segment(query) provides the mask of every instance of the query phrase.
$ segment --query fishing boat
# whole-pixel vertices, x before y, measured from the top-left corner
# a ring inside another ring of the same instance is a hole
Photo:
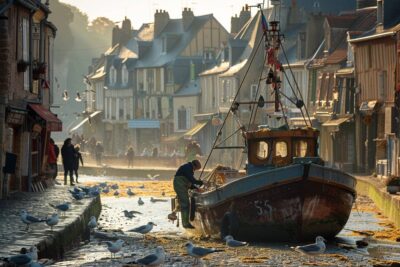
[[[238,178],[221,181],[215,171],[206,179],[201,177],[206,186],[204,190],[194,190],[190,192],[191,200],[191,222],[203,235],[224,237],[229,234],[240,240],[255,241],[297,241],[314,240],[316,236],[331,238],[338,234],[346,224],[356,197],[355,186],[357,181],[351,175],[340,170],[325,166],[318,154],[318,143],[319,131],[311,126],[310,119],[304,128],[290,128],[288,124],[276,129],[261,124],[255,129],[240,127],[245,146],[244,150],[247,154],[247,162],[244,174]],[[282,48],[279,21],[270,21],[268,25],[259,5],[262,18],[265,44],[267,84],[271,87],[275,97],[270,101],[265,101],[262,96],[250,102],[241,102],[237,100],[238,92],[232,103],[229,115],[234,116],[241,104],[252,105],[261,108],[267,103],[274,103],[276,112],[284,112],[280,98],[285,97],[280,90],[282,65],[277,58],[278,50]],[[302,112],[305,122],[309,116],[301,96],[293,102]],[[221,134],[219,132],[212,148],[217,148]],[[225,118],[220,131],[224,130]],[[209,156],[204,165],[208,164]]]

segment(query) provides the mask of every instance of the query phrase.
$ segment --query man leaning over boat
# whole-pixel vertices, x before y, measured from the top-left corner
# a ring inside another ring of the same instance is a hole
[[[198,160],[194,160],[181,165],[178,169],[174,177],[173,183],[174,191],[176,192],[178,199],[181,211],[182,223],[183,228],[194,228],[194,226],[190,224],[189,219],[189,210],[190,206],[188,190],[196,187],[197,186],[202,186],[203,182],[194,178],[194,171],[201,169],[201,164]]]

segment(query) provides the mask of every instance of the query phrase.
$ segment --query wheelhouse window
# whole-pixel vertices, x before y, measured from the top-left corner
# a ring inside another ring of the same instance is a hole
[[[308,144],[307,141],[303,140],[298,140],[300,141],[295,142],[295,156],[298,157],[306,157],[307,155]]]
[[[283,141],[279,141],[275,143],[275,156],[286,157],[287,157],[288,154],[287,143]]]
[[[269,147],[268,143],[264,141],[259,141],[257,145],[257,151],[256,155],[258,159],[264,160],[268,158],[268,147]]]

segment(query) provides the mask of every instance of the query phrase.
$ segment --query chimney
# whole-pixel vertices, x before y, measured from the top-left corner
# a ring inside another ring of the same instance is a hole
[[[189,8],[184,8],[184,10],[182,12],[182,19],[184,30],[187,31],[187,30],[190,26],[194,19],[194,15],[191,9]]]
[[[238,18],[236,14],[235,17],[231,17],[231,34],[236,34],[238,33],[240,29],[239,24],[239,16]]]
[[[247,6],[243,6],[239,16],[239,30],[246,24],[251,17],[251,12]]]
[[[156,38],[162,31],[165,28],[169,21],[169,13],[164,10],[156,10],[156,12],[154,16],[154,34]]]
[[[120,42],[120,39],[121,31],[118,25],[117,25],[113,28],[112,33],[112,47],[113,47]]]
[[[368,7],[372,7],[377,5],[376,0],[357,0],[356,8],[359,9],[365,8]]]
[[[132,37],[132,31],[131,22],[126,16],[122,23],[122,27],[120,31],[120,39],[119,43],[125,45]]]

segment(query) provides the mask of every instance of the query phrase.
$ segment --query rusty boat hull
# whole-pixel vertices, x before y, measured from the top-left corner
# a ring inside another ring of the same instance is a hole
[[[326,238],[332,238],[342,230],[348,219],[356,196],[355,191],[356,179],[350,175],[339,170],[330,168],[315,164],[294,164],[288,166],[260,172],[238,179],[213,190],[202,193],[193,192],[192,197],[195,201],[195,216],[192,222],[204,235],[217,236],[232,234],[236,239],[251,241],[297,241],[314,240],[316,236],[320,235]]]

